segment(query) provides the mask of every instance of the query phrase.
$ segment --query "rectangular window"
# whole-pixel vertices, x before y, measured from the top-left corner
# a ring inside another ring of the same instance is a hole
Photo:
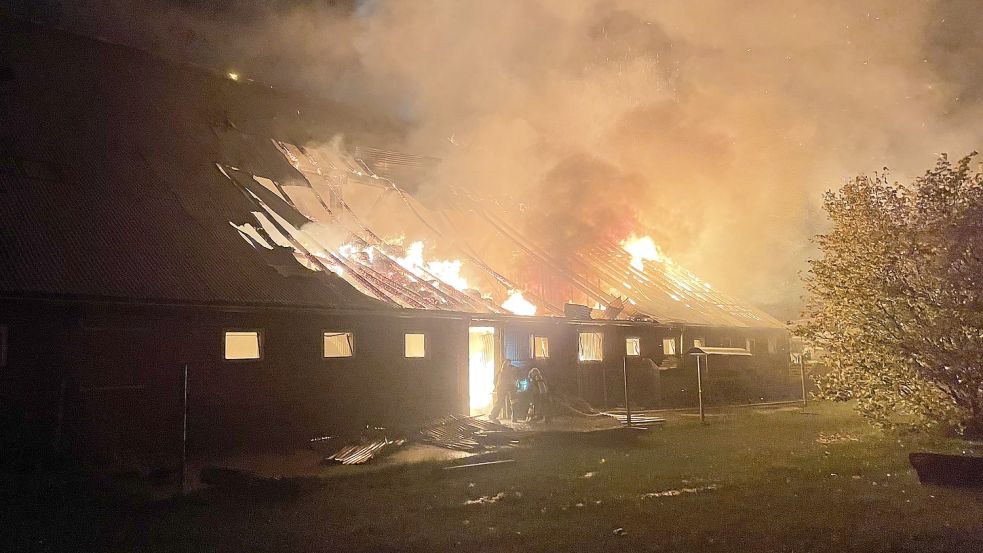
[[[227,360],[234,360],[257,359],[261,358],[261,333],[255,330],[253,331],[226,331],[224,345],[224,358]]]
[[[422,358],[426,357],[426,335],[421,333],[406,333],[404,336],[404,357],[409,358]]]
[[[353,332],[323,332],[323,358],[339,358],[352,357],[354,349],[353,336]]]
[[[705,343],[704,338],[695,338],[693,341],[693,347],[696,348],[700,348],[704,347]]]
[[[745,349],[749,352],[753,353],[756,345],[755,340],[750,338],[746,338],[745,341]]]
[[[676,343],[674,338],[663,338],[663,354],[667,356],[672,356],[676,355]]]
[[[5,325],[0,325],[0,367],[6,367],[7,363],[7,349],[8,327]]]
[[[640,356],[640,338],[634,337],[626,338],[626,356]]]
[[[533,336],[532,340],[533,358],[538,359],[545,359],[549,358],[549,341],[548,337],[542,336]]]
[[[601,361],[603,358],[603,334],[598,332],[584,332],[579,334],[579,361]]]
[[[777,351],[777,339],[773,338],[768,338],[768,353],[771,354],[775,354]]]

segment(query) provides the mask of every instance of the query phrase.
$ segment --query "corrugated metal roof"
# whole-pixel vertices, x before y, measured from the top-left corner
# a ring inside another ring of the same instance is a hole
[[[229,128],[217,133],[211,126],[227,117],[224,110],[231,95],[240,104],[271,102],[246,87],[231,88],[218,78],[202,79],[199,71],[180,70],[138,52],[0,19],[0,50],[12,53],[4,62],[12,66],[14,78],[3,88],[4,101],[18,108],[5,116],[0,136],[7,146],[0,169],[0,293],[41,294],[193,302],[362,307],[383,307],[331,273],[309,271],[306,276],[283,276],[276,266],[284,257],[245,242],[231,224],[252,221],[251,206],[215,168],[215,161],[262,165],[266,174],[286,173],[293,170],[268,142]],[[32,49],[8,47],[13,42],[31,42]]]

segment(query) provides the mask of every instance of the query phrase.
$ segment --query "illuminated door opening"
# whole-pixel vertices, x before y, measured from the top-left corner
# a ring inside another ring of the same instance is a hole
[[[495,327],[469,327],[469,402],[471,415],[485,414],[490,412],[493,401],[495,366]]]

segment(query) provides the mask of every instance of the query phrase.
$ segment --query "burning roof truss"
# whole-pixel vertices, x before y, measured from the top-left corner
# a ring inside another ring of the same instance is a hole
[[[633,251],[633,244],[604,243],[579,250],[572,262],[562,263],[506,220],[511,209],[499,199],[479,198],[464,189],[452,190],[447,209],[429,209],[389,178],[374,172],[370,164],[353,155],[325,155],[274,139],[273,145],[303,178],[289,185],[220,165],[219,169],[255,206],[256,226],[232,222],[245,239],[256,247],[291,247],[299,263],[317,272],[339,276],[366,295],[396,307],[499,314],[504,313],[562,315],[564,307],[490,265],[464,237],[454,219],[463,216],[484,221],[497,240],[505,240],[557,281],[561,282],[584,303],[593,305],[595,318],[645,320],[721,326],[769,327],[780,326],[778,321],[719,292],[682,267],[659,254],[648,238],[649,253]],[[376,199],[362,213],[373,213],[381,202],[386,202],[426,235],[426,241],[454,254],[452,260],[424,258],[424,240],[406,243],[404,237],[389,238],[374,231],[346,200],[344,190],[355,185],[377,189]],[[461,274],[462,269],[480,278],[482,291],[475,289]]]

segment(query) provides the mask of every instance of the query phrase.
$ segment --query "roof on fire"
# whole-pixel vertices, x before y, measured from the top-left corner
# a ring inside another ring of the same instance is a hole
[[[583,253],[572,270],[557,266],[548,253],[510,224],[509,208],[456,191],[440,205],[424,205],[391,179],[415,179],[436,160],[386,150],[386,144],[398,141],[400,125],[320,101],[315,104],[257,83],[235,82],[206,70],[173,64],[138,51],[0,17],[0,255],[0,294],[38,294],[197,302],[363,308],[401,307],[502,314],[501,295],[524,288],[505,269],[485,263],[489,251],[523,250],[567,286],[606,306],[625,304],[616,316],[663,322],[746,327],[782,327],[780,322],[704,285],[681,266],[666,264],[641,272],[632,269],[628,255],[616,246]],[[463,260],[498,297],[494,299],[449,286],[421,270],[410,270],[397,258],[405,253],[381,238],[399,234],[428,237]],[[342,160],[311,144],[325,144],[342,131],[355,147],[352,157]],[[563,316],[563,306],[537,299],[541,314]],[[331,186],[342,186],[341,205],[332,204]],[[459,240],[465,226],[478,243]],[[355,247],[354,253],[339,254],[340,245]]]

